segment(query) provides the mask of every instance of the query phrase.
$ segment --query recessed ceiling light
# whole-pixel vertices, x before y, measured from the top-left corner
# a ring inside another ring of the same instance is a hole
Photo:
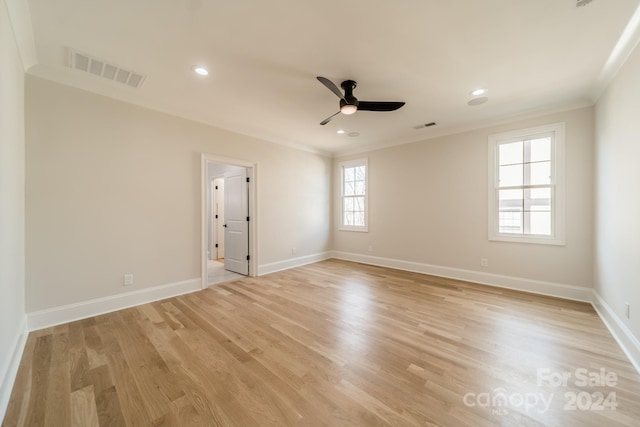
[[[474,98],[467,102],[469,103],[466,103],[470,106],[475,106],[480,105],[487,102],[488,101],[488,97],[480,97],[478,98]]]
[[[193,71],[197,74],[201,76],[207,76],[209,73],[207,69],[205,67],[201,66],[194,66],[193,69]]]
[[[351,132],[347,135],[350,137],[356,137],[360,136],[360,133],[356,132]]]
[[[339,134],[344,134],[345,132],[345,131],[341,129],[336,132]]]
[[[483,88],[479,88],[470,92],[471,95],[474,96],[478,96],[483,95],[487,93],[487,89]]]

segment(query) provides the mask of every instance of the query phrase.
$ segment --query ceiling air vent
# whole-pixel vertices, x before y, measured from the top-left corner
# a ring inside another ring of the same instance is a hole
[[[437,124],[434,122],[428,122],[430,123],[420,124],[413,127],[413,128],[417,130],[428,127],[434,126]]]
[[[73,49],[69,49],[70,57],[69,64],[70,68],[90,73],[106,79],[124,84],[137,89],[142,85],[147,75],[126,69],[115,64],[111,64],[104,60],[96,58]]]

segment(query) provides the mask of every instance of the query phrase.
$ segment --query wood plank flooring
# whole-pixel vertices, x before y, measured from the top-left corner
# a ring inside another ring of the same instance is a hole
[[[3,426],[527,426],[640,426],[640,378],[590,305],[441,278],[340,261],[331,260],[257,278],[244,278],[202,291],[30,333]]]

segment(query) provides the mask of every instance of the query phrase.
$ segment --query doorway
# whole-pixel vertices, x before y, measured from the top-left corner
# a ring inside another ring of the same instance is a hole
[[[255,237],[257,232],[255,187],[256,165],[248,162],[202,154],[202,171],[203,187],[202,204],[203,208],[202,219],[203,242],[202,265],[203,288],[217,283],[256,274],[256,264]]]

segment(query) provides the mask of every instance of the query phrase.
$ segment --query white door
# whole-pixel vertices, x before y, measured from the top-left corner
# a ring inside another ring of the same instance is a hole
[[[223,259],[224,257],[224,222],[225,215],[224,214],[224,178],[215,178],[214,183],[215,193],[213,210],[214,214],[215,240],[215,255],[214,259]]]
[[[225,182],[224,200],[225,228],[224,236],[225,244],[225,255],[224,259],[225,269],[231,271],[248,276],[249,270],[249,247],[248,243],[249,231],[248,188],[246,168],[239,171],[229,172],[224,174]]]

